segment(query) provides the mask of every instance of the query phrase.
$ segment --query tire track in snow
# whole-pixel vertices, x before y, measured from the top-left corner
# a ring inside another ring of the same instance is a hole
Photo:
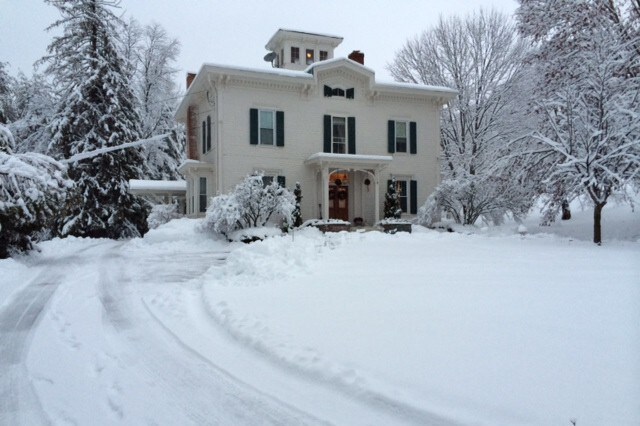
[[[44,411],[30,379],[26,365],[26,361],[32,336],[51,298],[58,287],[61,278],[45,269],[27,286],[15,294],[12,299],[12,303],[6,304],[0,315],[0,425],[34,425],[50,423]]]
[[[147,280],[141,287],[187,281],[203,273],[212,263],[224,261],[225,253],[186,253],[159,261],[136,257],[136,267],[143,269],[135,281],[127,275],[126,258],[120,255],[112,255],[101,264],[100,281],[98,285],[99,297],[103,307],[103,320],[106,326],[114,331],[111,335],[124,350],[118,356],[124,365],[136,364],[136,374],[141,374],[146,382],[151,382],[150,390],[156,397],[145,396],[144,404],[162,404],[163,408],[169,407],[176,418],[166,419],[167,423],[217,424],[256,425],[319,424],[318,420],[262,393],[235,379],[186,348],[169,333],[146,309],[140,295],[136,293],[136,288],[141,286],[140,280]],[[125,390],[108,399],[109,406],[120,419],[126,419],[127,413],[122,402],[127,396]],[[144,271],[144,265],[150,266],[154,270]],[[146,411],[154,409],[150,406]]]

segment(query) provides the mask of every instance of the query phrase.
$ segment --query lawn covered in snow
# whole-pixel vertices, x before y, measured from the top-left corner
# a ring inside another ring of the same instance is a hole
[[[210,270],[205,277],[204,298],[216,320],[240,341],[286,367],[316,377],[342,391],[376,403],[381,402],[418,420],[422,413],[431,413],[466,424],[567,424],[576,417],[581,425],[634,424],[640,420],[640,256],[638,244],[617,244],[605,247],[543,235],[495,237],[429,232],[406,234],[357,233],[320,236],[309,230],[292,238],[273,239],[233,252],[223,267]]]
[[[65,277],[31,336],[26,365],[42,409],[54,424],[94,420],[103,409],[100,424],[170,421],[195,425],[202,414],[211,421],[250,424],[262,417],[228,415],[224,404],[208,397],[209,382],[229,379],[241,389],[230,391],[234,400],[244,400],[247,385],[256,401],[266,397],[279,403],[246,402],[239,410],[259,408],[272,416],[264,423],[404,424],[571,425],[638,425],[640,419],[640,219],[627,208],[605,210],[605,244],[596,247],[590,240],[589,212],[574,212],[574,220],[543,229],[528,221],[526,235],[519,234],[515,225],[452,234],[414,227],[414,233],[390,235],[374,232],[326,234],[310,229],[248,245],[214,240],[197,231],[198,220],[177,219],[141,238],[122,243],[77,239],[55,240],[42,244],[42,252],[16,260],[0,260],[0,271],[10,279],[0,298],[0,308],[6,310],[19,291],[49,264]],[[152,366],[181,365],[180,377],[155,371]],[[107,282],[91,263],[93,259],[107,270]]]

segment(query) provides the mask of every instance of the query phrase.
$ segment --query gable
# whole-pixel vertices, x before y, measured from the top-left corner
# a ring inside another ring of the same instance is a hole
[[[370,88],[374,82],[375,77],[375,73],[371,70],[351,60],[342,58],[324,61],[310,66],[306,71],[313,74],[319,87],[326,85],[333,87],[340,87],[344,89],[355,87],[361,89],[366,88]]]

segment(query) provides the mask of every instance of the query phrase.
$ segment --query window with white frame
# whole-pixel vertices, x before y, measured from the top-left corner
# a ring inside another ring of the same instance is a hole
[[[395,152],[400,152],[407,153],[408,129],[408,123],[404,121],[395,121]]]
[[[293,47],[292,45],[291,50],[291,63],[294,64],[299,63],[299,58],[300,60],[299,54],[300,56],[299,47]]]
[[[259,144],[264,145],[274,145],[275,133],[275,111],[269,110],[259,110]]]
[[[346,149],[347,137],[346,139],[347,131],[347,121],[345,117],[332,116],[332,147],[331,152],[343,154],[347,152]]]
[[[314,50],[312,49],[306,49],[306,64],[309,65],[315,62]]]

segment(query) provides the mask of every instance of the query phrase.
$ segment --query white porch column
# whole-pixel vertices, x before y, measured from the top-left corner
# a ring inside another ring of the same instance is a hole
[[[329,208],[328,204],[329,200],[329,176],[328,167],[325,162],[321,165],[322,197],[322,219],[326,220],[329,219]]]

